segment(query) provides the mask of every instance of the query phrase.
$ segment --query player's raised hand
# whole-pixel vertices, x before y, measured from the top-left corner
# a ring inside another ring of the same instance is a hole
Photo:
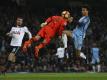
[[[43,27],[48,24],[46,23],[48,22],[45,22],[43,23],[39,26]]]

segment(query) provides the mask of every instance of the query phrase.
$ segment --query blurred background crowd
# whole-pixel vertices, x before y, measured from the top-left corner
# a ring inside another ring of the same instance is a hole
[[[6,34],[11,28],[15,23],[15,20],[17,16],[22,16],[24,19],[24,25],[26,25],[29,29],[31,31],[32,35],[35,35],[38,31],[40,29],[40,25],[44,20],[50,16],[55,15],[59,15],[60,12],[65,9],[70,11],[74,18],[74,19],[73,23],[69,24],[66,29],[71,30],[73,30],[75,27],[75,21],[79,19],[81,16],[81,11],[80,6],[83,4],[88,4],[90,8],[90,15],[91,23],[87,31],[87,33],[86,37],[84,41],[84,45],[82,50],[87,57],[87,59],[86,61],[81,59],[82,60],[81,67],[78,69],[76,69],[74,63],[75,57],[73,56],[74,50],[73,46],[72,41],[70,38],[68,42],[68,47],[65,53],[64,61],[60,64],[56,55],[56,51],[60,44],[58,39],[56,38],[52,40],[50,44],[46,47],[42,49],[41,49],[38,61],[34,59],[33,54],[33,47],[28,50],[30,51],[26,54],[22,54],[24,53],[20,50],[18,55],[17,53],[17,60],[16,64],[11,64],[14,65],[10,68],[9,72],[18,72],[22,71],[33,72],[64,72],[83,71],[91,71],[92,69],[91,64],[91,60],[92,56],[91,51],[92,45],[95,43],[99,46],[100,50],[100,59],[101,71],[103,72],[107,71],[107,27],[106,29],[107,23],[107,18],[106,13],[107,15],[106,8],[107,10],[106,0],[81,0],[38,0],[40,1],[34,0],[2,0],[0,3],[0,65],[5,65],[5,64],[7,60],[7,55],[8,57],[10,47],[9,46],[11,38],[7,37]],[[27,36],[23,39],[25,40],[28,38]]]

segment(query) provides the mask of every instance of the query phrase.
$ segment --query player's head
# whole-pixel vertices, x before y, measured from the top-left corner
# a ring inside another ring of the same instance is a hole
[[[23,22],[23,18],[21,17],[17,17],[16,22],[17,27],[18,26],[22,26]]]
[[[73,17],[70,17],[67,19],[69,23],[73,22]]]
[[[64,18],[70,23],[73,21],[73,16],[72,18],[69,11],[62,11],[61,16]]]
[[[94,41],[93,46],[94,47],[98,46],[97,45]]]
[[[84,16],[88,16],[89,11],[89,7],[87,5],[83,5],[85,6],[82,6],[82,15]]]
[[[60,42],[59,46],[63,48],[64,46],[63,42]]]
[[[64,18],[68,19],[70,16],[70,12],[68,11],[62,11],[61,16]]]

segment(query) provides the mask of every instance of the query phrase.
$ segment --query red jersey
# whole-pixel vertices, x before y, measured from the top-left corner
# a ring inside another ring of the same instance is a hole
[[[51,16],[53,17],[49,17],[46,21],[47,23],[47,27],[49,27],[53,30],[54,34],[59,33],[57,34],[62,35],[62,30],[63,32],[64,28],[67,24],[67,20],[60,16]]]
[[[60,16],[53,16],[51,17],[50,17],[46,20],[47,24],[47,25],[42,28],[38,33],[41,37],[47,38],[47,37],[51,38],[55,36],[56,33],[58,33],[60,37],[62,34],[62,30],[63,32],[64,28],[67,24],[67,20]]]

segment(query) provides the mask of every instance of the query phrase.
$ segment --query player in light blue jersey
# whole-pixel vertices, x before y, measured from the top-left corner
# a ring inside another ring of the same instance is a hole
[[[92,48],[91,49],[92,56],[92,60],[91,64],[92,62],[92,67],[94,72],[95,72],[97,67],[97,72],[100,72],[101,71],[100,66],[99,62],[100,64],[100,58],[99,53],[100,55],[100,50],[97,46],[96,43],[94,43]]]
[[[74,44],[76,51],[75,50],[77,59],[79,59],[79,57],[82,57],[85,55],[82,54],[82,56],[81,55],[81,50],[83,43],[84,37],[85,39],[86,31],[90,23],[90,19],[88,15],[89,11],[88,6],[83,6],[82,9],[82,17],[80,18],[76,27],[73,31],[69,31],[67,30],[63,31],[63,34],[66,34],[66,36],[71,37],[73,38]],[[65,43],[67,42],[62,42]],[[62,35],[62,37],[63,37],[63,36]]]

